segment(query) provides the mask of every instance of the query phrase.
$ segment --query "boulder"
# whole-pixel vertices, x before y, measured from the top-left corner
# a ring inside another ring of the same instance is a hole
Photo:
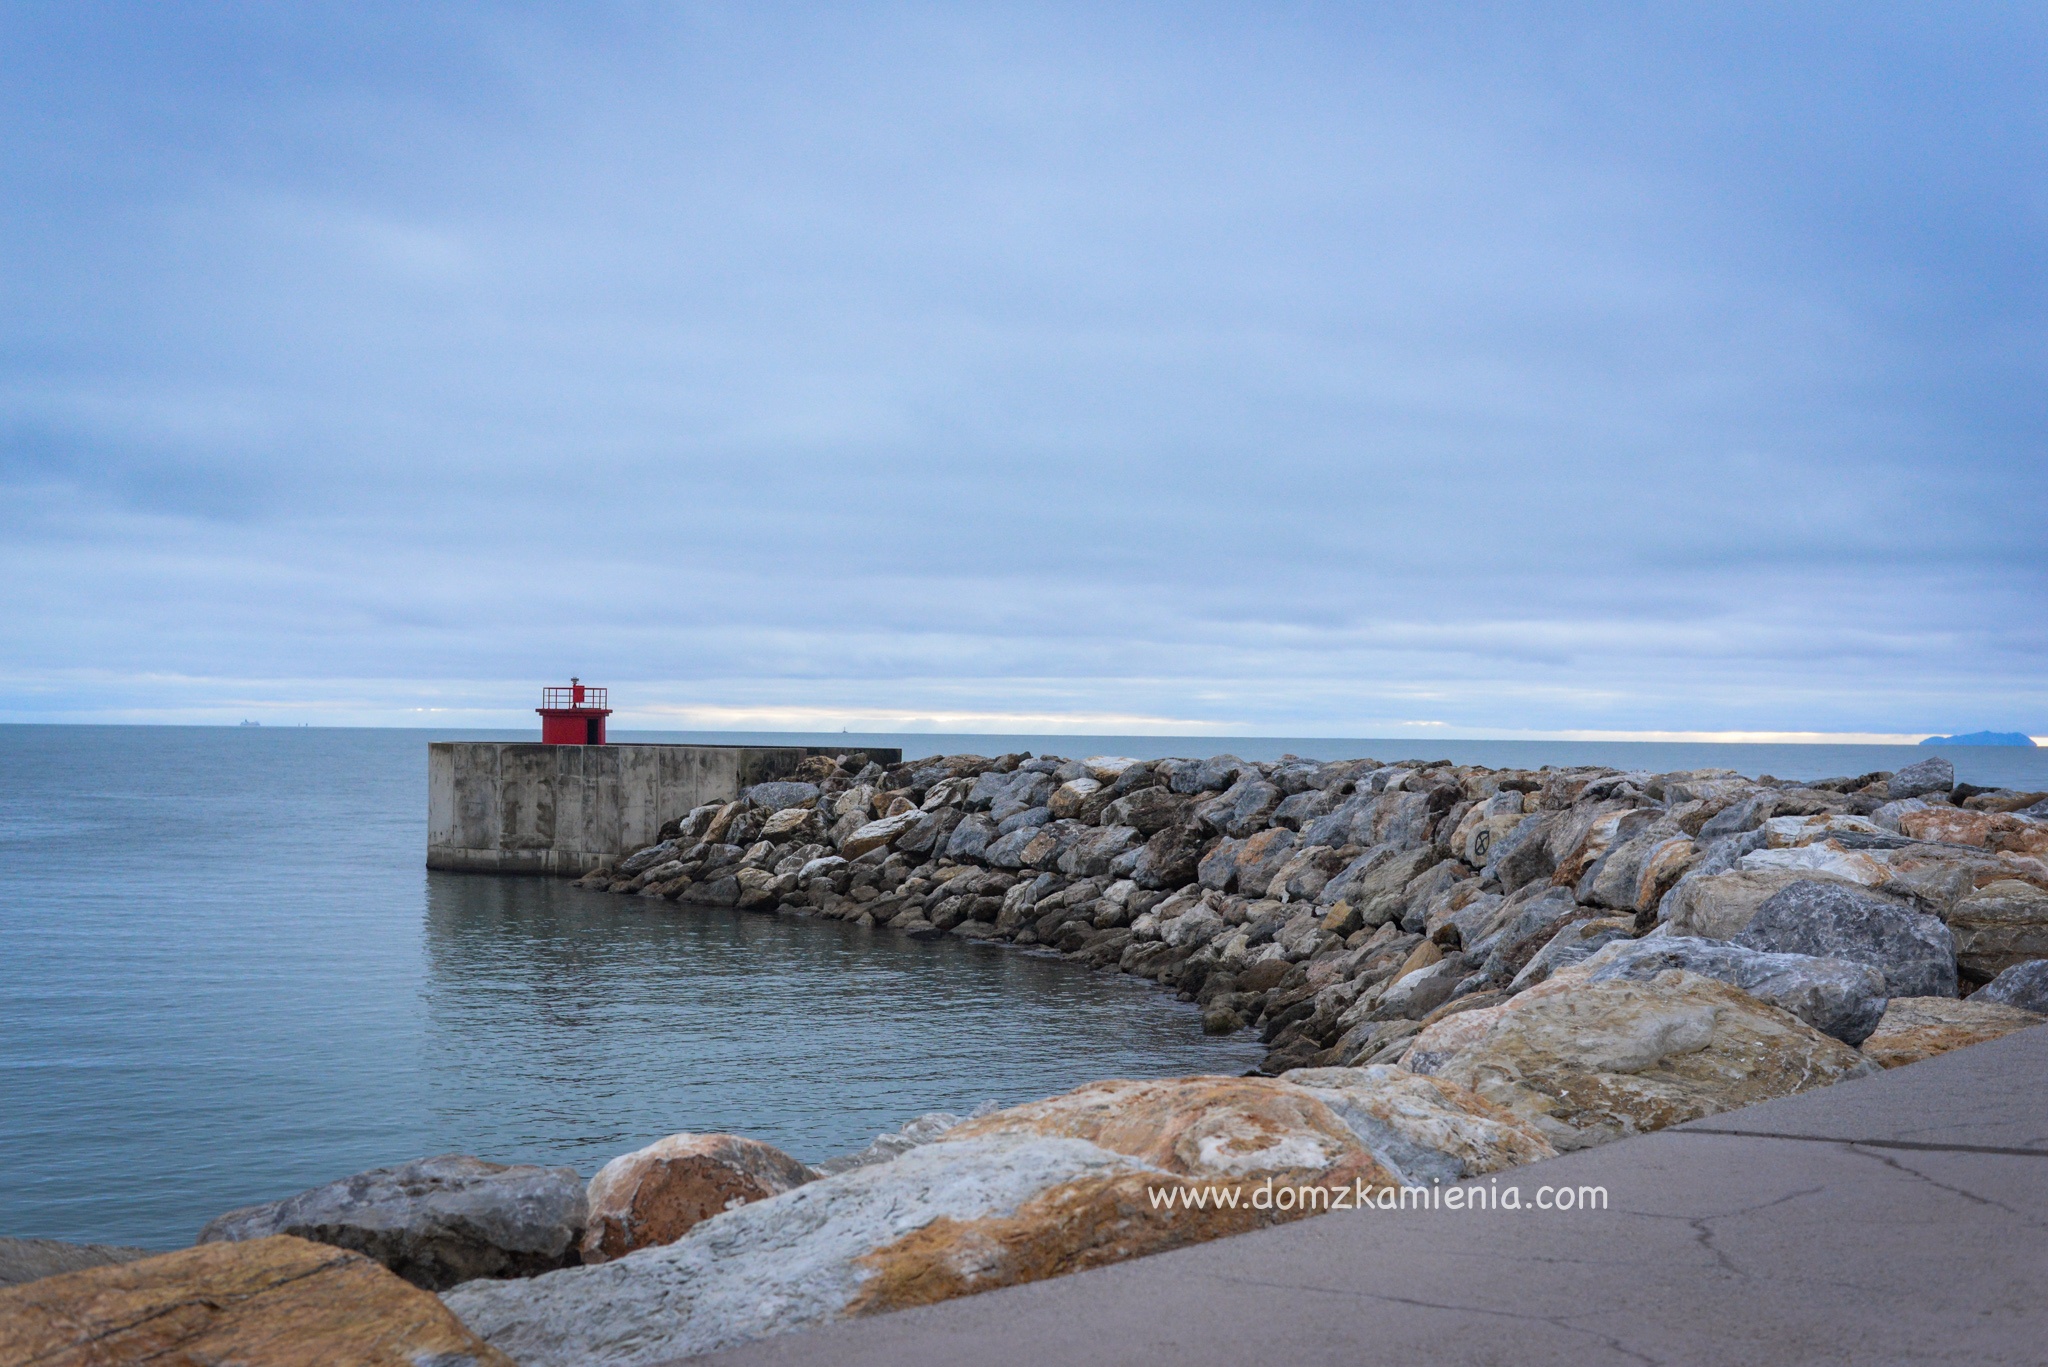
[[[1387,1064],[1360,1068],[1327,1067],[1291,1070],[1280,1079],[1305,1089],[1331,1109],[1363,1142],[1383,1168],[1408,1185],[1456,1181],[1555,1156],[1555,1150],[1532,1126],[1467,1089]]]
[[[2017,964],[2003,970],[1986,986],[1971,994],[1969,1000],[2005,1005],[2037,1013],[2048,1014],[2048,957]]]
[[[1980,982],[2022,963],[2048,958],[2048,890],[2017,880],[1998,880],[1957,899],[1944,918],[1955,939],[1957,959],[1962,971]]]
[[[1581,907],[1575,902],[1572,889],[1564,887],[1549,887],[1542,895],[1523,901],[1507,926],[1474,950],[1485,953],[1484,969],[1495,983],[1506,983],[1514,979],[1522,969],[1566,923],[1576,920],[1588,920],[1599,916],[1598,909]]]
[[[1739,934],[1766,900],[1795,883],[1816,881],[1812,872],[1795,869],[1736,869],[1717,873],[1694,872],[1681,879],[1659,904],[1658,916],[1672,934],[1727,939]]]
[[[1088,777],[1103,785],[1113,785],[1125,775],[1143,766],[1144,761],[1124,756],[1093,756],[1085,758],[1082,762]]]
[[[804,1164],[766,1143],[731,1135],[678,1133],[606,1163],[588,1185],[588,1221],[580,1244],[584,1264],[601,1263],[641,1248],[671,1243],[710,1216],[796,1188],[817,1175]]]
[[[1562,969],[1583,962],[1604,946],[1617,941],[1632,940],[1634,936],[1634,917],[1601,917],[1566,922],[1520,970],[1509,983],[1509,991],[1520,991],[1544,981]]]
[[[490,1163],[473,1157],[449,1154],[365,1172],[278,1201],[234,1210],[209,1222],[199,1233],[199,1244],[253,1240],[284,1234],[363,1253],[417,1286],[436,1291],[471,1279],[530,1276],[574,1263],[587,1212],[584,1182],[572,1169]]]
[[[994,799],[989,809],[989,816],[998,823],[1012,815],[1032,808],[1046,806],[1060,784],[1048,773],[1019,770]]]
[[[1792,871],[1802,877],[1825,876],[1842,882],[1875,888],[1888,884],[1893,878],[1889,863],[1882,853],[1848,849],[1832,839],[1819,843],[1789,848],[1762,849],[1743,855],[1737,867],[1746,871]]]
[[[1217,912],[1205,903],[1198,903],[1178,916],[1162,921],[1158,928],[1159,939],[1172,948],[1188,948],[1205,944],[1228,929],[1227,924]]]
[[[985,815],[975,814],[965,817],[957,824],[948,839],[943,852],[947,857],[955,859],[979,859],[984,857],[988,845],[996,833],[996,824]]]
[[[1407,909],[1405,890],[1411,882],[1435,864],[1432,850],[1427,847],[1405,850],[1382,844],[1365,851],[1326,882],[1316,899],[1325,906],[1343,899],[1359,908],[1366,926],[1375,926],[1400,918]]]
[[[1918,840],[1964,845],[2024,855],[2048,855],[2048,823],[1999,812],[1965,810],[1946,806],[1931,806],[1901,813],[1897,821],[1903,834]]]
[[[1093,820],[1109,800],[1105,784],[1092,778],[1084,777],[1063,783],[1048,800],[1047,805],[1052,818]]]
[[[885,848],[921,822],[927,822],[932,819],[919,811],[913,809],[864,823],[843,839],[840,848],[841,855],[850,860],[875,849]]]
[[[1277,872],[1287,864],[1297,845],[1297,835],[1285,827],[1274,827],[1248,836],[1237,850],[1234,861],[1236,888],[1247,897],[1261,898],[1266,896]]]
[[[1190,800],[1162,786],[1136,790],[1116,799],[1105,808],[1101,819],[1110,823],[1133,827],[1148,838],[1181,822],[1189,810]]]
[[[1130,877],[1142,888],[1157,890],[1176,888],[1195,880],[1203,853],[1204,840],[1200,830],[1191,823],[1172,826],[1154,833],[1139,853],[1130,871]]]
[[[1113,825],[1087,828],[1069,845],[1064,848],[1058,859],[1058,868],[1071,877],[1097,877],[1108,873],[1114,861],[1139,844],[1140,834],[1132,827]]]
[[[1894,773],[1886,786],[1886,797],[1895,801],[1951,792],[1955,785],[1955,774],[1953,764],[1945,758],[1934,756],[1911,765]]]
[[[1432,1075],[1471,1089],[1529,1122],[1562,1151],[1638,1134],[1877,1071],[1858,1052],[1730,985],[1681,970],[1668,970],[1648,982],[1567,980],[1573,969],[1497,1007],[1465,1014],[1493,1017],[1482,1038],[1457,1052]],[[1453,1016],[1434,1029],[1463,1020]]]
[[[1303,1189],[1375,1191],[1395,1181],[1345,1123],[1309,1090],[1271,1079],[1188,1078],[1153,1082],[1103,1082],[1060,1097],[969,1121],[892,1161],[844,1172],[707,1220],[675,1243],[600,1266],[571,1269],[524,1282],[477,1282],[449,1292],[445,1300],[465,1323],[527,1367],[578,1367],[597,1362],[629,1367],[704,1353],[770,1335],[1054,1276],[1300,1217],[1328,1198],[1301,1200]],[[1292,1199],[1260,1206],[1250,1195],[1269,1181]],[[1207,1193],[1239,1192],[1235,1206],[1208,1199]],[[1175,1206],[1156,1205],[1152,1192],[1175,1192]]]
[[[1486,875],[1505,892],[1512,892],[1526,885],[1551,876],[1556,868],[1556,858],[1550,847],[1550,839],[1564,814],[1552,810],[1532,813],[1524,817],[1504,836],[1493,843],[1487,852]]]
[[[1955,938],[1940,919],[1890,899],[1834,883],[1798,881],[1767,898],[1733,943],[1768,952],[1802,954],[1869,964],[1884,974],[1890,996],[1956,996],[1957,979]]]
[[[1400,974],[1383,993],[1373,1014],[1380,1019],[1402,1018],[1418,1020],[1448,1001],[1462,979],[1474,970],[1473,962],[1460,952],[1447,956]],[[1434,953],[1437,947],[1425,941],[1421,949]]]
[[[261,1367],[513,1367],[511,1360],[469,1332],[436,1297],[405,1282],[362,1255],[284,1235],[239,1243],[205,1244],[165,1255],[51,1276],[0,1291],[0,1361],[49,1367],[106,1367],[110,1364],[245,1364]]]
[[[1859,1044],[1875,1030],[1884,1014],[1889,993],[1883,973],[1867,963],[1790,953],[1762,952],[1737,943],[1693,937],[1664,936],[1611,944],[1583,962],[1590,981],[1649,981],[1665,970],[1680,969],[1725,982],[1791,1014],[1817,1030],[1851,1045]]]
[[[822,837],[826,828],[822,818],[813,807],[792,806],[777,811],[763,824],[760,835],[763,839],[780,842],[801,834],[814,838]]]
[[[814,802],[821,795],[818,786],[809,782],[774,781],[754,785],[746,790],[743,797],[754,805],[774,812]]]
[[[1942,997],[1905,997],[1892,1000],[1877,1030],[1863,1042],[1863,1055],[1887,1069],[1900,1066],[2043,1023],[2043,1015],[1991,1001]]]

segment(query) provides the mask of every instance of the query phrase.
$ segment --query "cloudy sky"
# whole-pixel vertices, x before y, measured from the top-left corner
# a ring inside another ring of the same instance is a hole
[[[537,688],[575,674],[610,685],[628,726],[1162,732],[1355,736],[1783,732],[1873,735],[2048,727],[2048,27],[2038,6],[1438,6],[46,5],[0,8],[0,719],[529,724]]]

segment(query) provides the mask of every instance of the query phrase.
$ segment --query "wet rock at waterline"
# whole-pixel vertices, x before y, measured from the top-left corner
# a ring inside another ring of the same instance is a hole
[[[417,1286],[436,1291],[475,1278],[530,1276],[575,1262],[587,1211],[584,1180],[571,1169],[497,1164],[462,1155],[443,1155],[361,1173],[275,1202],[234,1210],[209,1222],[199,1234],[199,1243],[249,1240],[284,1234],[363,1253]]]
[[[106,1367],[110,1364],[257,1364],[267,1367],[514,1367],[512,1361],[468,1331],[441,1301],[359,1254],[285,1235],[243,1242],[204,1244],[173,1253],[52,1276],[0,1291],[0,1362],[56,1367]]]
[[[675,1134],[605,1163],[587,1187],[588,1214],[580,1246],[583,1264],[597,1264],[645,1247],[671,1243],[710,1216],[796,1188],[817,1175],[809,1167],[766,1143],[726,1134]]]

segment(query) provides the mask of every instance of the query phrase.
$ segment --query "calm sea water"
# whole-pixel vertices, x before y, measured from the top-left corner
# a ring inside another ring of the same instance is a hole
[[[607,1158],[675,1130],[727,1130],[760,1136],[810,1160],[849,1150],[918,1112],[1045,1096],[1098,1077],[1242,1071],[1261,1054],[1253,1041],[1204,1039],[1196,1012],[1145,984],[1002,948],[943,940],[925,945],[835,922],[698,910],[581,892],[556,882],[425,872],[425,742],[443,735],[418,731],[0,726],[0,1234],[181,1246],[213,1214],[381,1164],[448,1150],[593,1169]],[[911,755],[957,750],[1081,753],[1446,757],[1499,764],[1599,762],[1652,769],[1716,764],[1806,777],[1897,767],[1927,752],[1890,748],[1431,743],[1426,756],[1394,742],[1230,739],[961,737],[818,737],[903,746]],[[1965,780],[2048,789],[2048,751],[1951,751]]]

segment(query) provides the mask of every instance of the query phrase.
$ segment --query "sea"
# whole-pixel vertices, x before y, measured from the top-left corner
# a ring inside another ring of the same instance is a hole
[[[1012,947],[905,937],[821,919],[701,909],[581,891],[558,880],[430,873],[425,868],[427,742],[442,739],[523,739],[524,733],[377,729],[0,725],[0,1235],[180,1248],[213,1216],[373,1167],[446,1151],[593,1171],[607,1159],[679,1130],[746,1133],[812,1161],[852,1150],[920,1113],[1042,1098],[1096,1078],[1244,1072],[1263,1052],[1250,1036],[1204,1037],[1196,1010],[1149,984]],[[1804,779],[1895,768],[1943,752],[1965,782],[2048,791],[2048,749],[1139,737],[618,733],[614,740],[892,745],[913,757],[940,752],[1429,759],[1516,766],[1595,763],[1649,770],[1712,767]]]

